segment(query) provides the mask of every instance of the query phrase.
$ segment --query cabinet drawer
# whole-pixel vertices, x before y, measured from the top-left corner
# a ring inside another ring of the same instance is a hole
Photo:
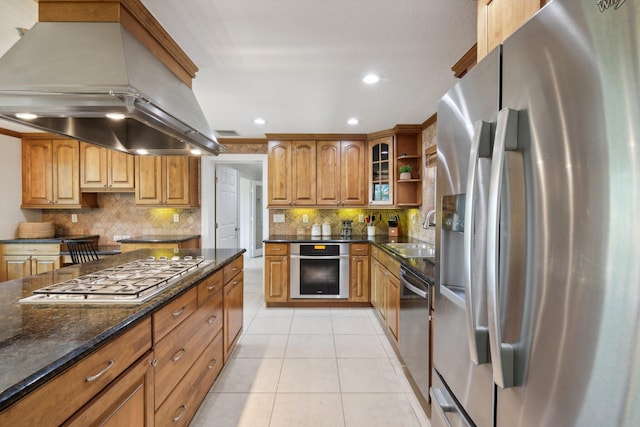
[[[371,256],[374,258],[378,259],[379,257],[380,250],[377,246],[373,245],[371,245]]]
[[[369,253],[369,244],[367,243],[353,243],[351,244],[350,245],[350,255],[354,256],[363,255],[368,255]]]
[[[222,368],[223,362],[223,346],[222,333],[218,333],[214,340],[209,344],[191,368],[175,388],[160,408],[155,413],[155,427],[170,426],[187,426],[197,410],[200,404]]]
[[[198,284],[198,305],[200,306],[205,302],[219,290],[222,289],[223,283],[223,274],[222,270],[218,270],[218,271],[208,277]]]
[[[22,399],[8,409],[0,415],[0,425],[59,425],[67,419],[103,389],[151,348],[151,321],[147,318],[113,341],[107,344]]]
[[[234,277],[243,269],[243,256],[240,256],[233,261],[228,265],[224,267],[223,271],[224,273],[223,278],[224,276],[224,283],[226,284]]]
[[[3,254],[8,255],[59,255],[60,251],[60,243],[47,243],[29,244],[17,243],[15,244],[6,244],[2,245],[3,250]]]
[[[265,245],[265,255],[287,255],[289,251],[289,244],[287,243],[270,243]]]
[[[196,311],[161,340],[155,347],[156,360],[155,377],[155,408],[159,408],[162,403],[200,355],[206,346],[222,328],[223,315],[222,310],[222,290]]]
[[[225,336],[224,343],[224,360],[227,361],[235,346],[243,328],[243,271],[229,282],[225,284],[224,291],[224,332]]]
[[[194,288],[189,291],[164,307],[157,312],[153,314],[153,339],[155,344],[168,333],[187,318],[196,310],[197,304],[197,289]]]
[[[64,424],[64,427],[75,427],[107,425],[153,426],[153,403],[151,397],[153,393],[152,367],[153,353],[150,351],[131,367]]]

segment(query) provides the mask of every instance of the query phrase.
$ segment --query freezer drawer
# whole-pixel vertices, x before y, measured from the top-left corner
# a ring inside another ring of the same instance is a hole
[[[430,390],[430,394],[432,403],[432,408],[431,427],[473,427],[472,423],[467,417],[461,408],[452,396],[439,375],[436,370],[433,370],[433,384]]]

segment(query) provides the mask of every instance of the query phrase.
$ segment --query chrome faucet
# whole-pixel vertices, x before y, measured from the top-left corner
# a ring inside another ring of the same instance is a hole
[[[427,213],[427,214],[423,223],[423,229],[427,229],[432,226],[435,226],[436,212],[436,210],[432,210]],[[433,221],[428,220],[432,217],[433,217]]]

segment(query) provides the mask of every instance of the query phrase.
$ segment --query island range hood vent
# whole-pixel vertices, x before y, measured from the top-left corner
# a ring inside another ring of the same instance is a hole
[[[224,150],[211,130],[191,89],[172,72],[119,23],[53,22],[41,22],[34,25],[0,60],[0,117],[17,123],[117,150],[137,154],[144,149],[148,154],[189,155],[198,150],[203,154],[217,154]],[[120,120],[108,118],[106,114],[119,116]],[[37,116],[25,117],[22,112]]]

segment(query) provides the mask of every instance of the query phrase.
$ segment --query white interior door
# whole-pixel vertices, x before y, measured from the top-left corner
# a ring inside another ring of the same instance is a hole
[[[238,175],[237,170],[217,164],[216,171],[216,222],[217,226],[216,235],[216,248],[238,248]]]
[[[263,202],[263,191],[262,182],[252,181],[252,197],[251,222],[252,226],[251,235],[251,257],[258,257],[263,255],[263,209],[264,211]]]

